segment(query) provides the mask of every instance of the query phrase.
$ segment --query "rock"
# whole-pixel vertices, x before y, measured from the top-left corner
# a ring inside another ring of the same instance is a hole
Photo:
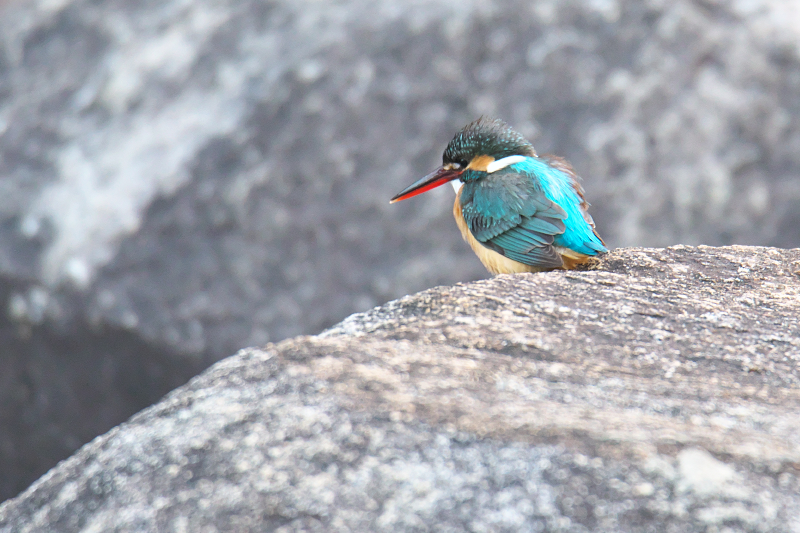
[[[78,446],[147,405],[206,366],[243,347],[320,331],[352,313],[427,287],[485,277],[451,220],[448,190],[392,207],[387,198],[438,163],[443,146],[457,129],[483,112],[503,117],[532,139],[540,151],[566,155],[582,173],[598,227],[611,246],[686,243],[800,245],[800,87],[797,19],[786,2],[605,1],[529,2],[346,0],[308,4],[291,0],[132,2],[121,0],[24,0],[0,4],[0,262],[0,339],[9,349],[0,360],[0,499],[14,494]]]
[[[0,505],[0,532],[77,531],[527,531],[704,532],[712,530],[793,533],[800,522],[800,312],[800,249],[676,247],[669,249],[617,249],[585,271],[516,275],[425,291],[351,317],[322,334],[245,350],[224,360],[150,408],[82,448],[15,499]]]

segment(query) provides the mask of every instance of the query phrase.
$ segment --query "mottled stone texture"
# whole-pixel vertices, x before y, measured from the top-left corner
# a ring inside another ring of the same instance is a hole
[[[538,150],[568,156],[583,176],[596,221],[609,246],[730,243],[800,246],[800,62],[798,8],[786,1],[598,0],[363,0],[304,2],[292,0],[0,0],[0,413],[0,499],[14,495],[61,458],[217,360],[241,348],[324,329],[349,314],[428,287],[485,277],[483,270],[459,236],[450,214],[451,192],[443,190],[391,207],[387,198],[437,164],[444,145],[458,128],[483,113],[500,116],[531,138]]]
[[[687,533],[708,531],[797,533],[800,526],[800,251],[742,247],[712,248],[617,249],[587,271],[516,275],[425,291],[351,317],[323,334],[240,351],[79,451],[15,499],[0,505],[0,533],[107,531],[252,531],[619,532]]]

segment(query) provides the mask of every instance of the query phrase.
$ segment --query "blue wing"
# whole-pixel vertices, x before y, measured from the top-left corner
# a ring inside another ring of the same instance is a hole
[[[473,236],[486,247],[520,263],[543,268],[556,268],[564,265],[556,247],[569,248],[586,255],[594,255],[607,250],[594,230],[594,224],[588,213],[582,190],[568,163],[556,158],[527,158],[523,162],[501,169],[478,180],[466,182],[459,193],[462,213]]]
[[[485,246],[509,258],[524,264],[545,268],[556,268],[562,266],[562,261],[553,244],[555,235],[565,232],[564,220],[567,216],[564,210],[535,188],[531,179],[526,175],[504,169],[488,175],[479,181],[466,182],[460,192],[461,210],[467,225],[475,238]]]
[[[584,192],[579,178],[568,161],[553,155],[546,155],[539,157],[529,158],[515,166],[519,170],[532,176],[536,185],[550,199],[564,209],[567,214],[565,233],[557,236],[554,241],[555,245],[573,250],[583,254],[591,256],[608,251],[596,230],[594,221],[588,211],[589,205],[584,196]]]

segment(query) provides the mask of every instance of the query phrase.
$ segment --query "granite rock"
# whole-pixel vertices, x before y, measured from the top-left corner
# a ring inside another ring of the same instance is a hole
[[[584,271],[515,275],[425,291],[351,317],[322,334],[244,350],[212,367],[150,408],[82,448],[18,497],[0,505],[0,533],[104,531],[486,531],[745,532],[796,533],[800,523],[800,249],[681,247],[616,250]]]
[[[320,331],[352,313],[428,287],[486,276],[451,221],[449,190],[390,207],[386,199],[437,164],[444,145],[458,128],[482,113],[501,116],[533,140],[539,151],[567,155],[582,175],[601,232],[611,246],[729,243],[800,246],[800,54],[796,45],[800,24],[792,3],[773,0],[733,3],[689,0],[453,1],[346,0],[309,3],[290,1],[18,0],[0,3],[0,301],[0,439],[0,499],[14,494],[85,441],[115,425],[213,362],[243,347]]]

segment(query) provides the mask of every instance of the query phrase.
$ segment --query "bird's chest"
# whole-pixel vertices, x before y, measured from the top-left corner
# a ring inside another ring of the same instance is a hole
[[[463,214],[460,195],[457,193],[453,209],[454,217],[463,239],[468,243],[473,251],[487,270],[494,275],[510,273],[535,272],[543,271],[543,269],[521,263],[510,259],[492,250],[481,243],[474,237]]]

